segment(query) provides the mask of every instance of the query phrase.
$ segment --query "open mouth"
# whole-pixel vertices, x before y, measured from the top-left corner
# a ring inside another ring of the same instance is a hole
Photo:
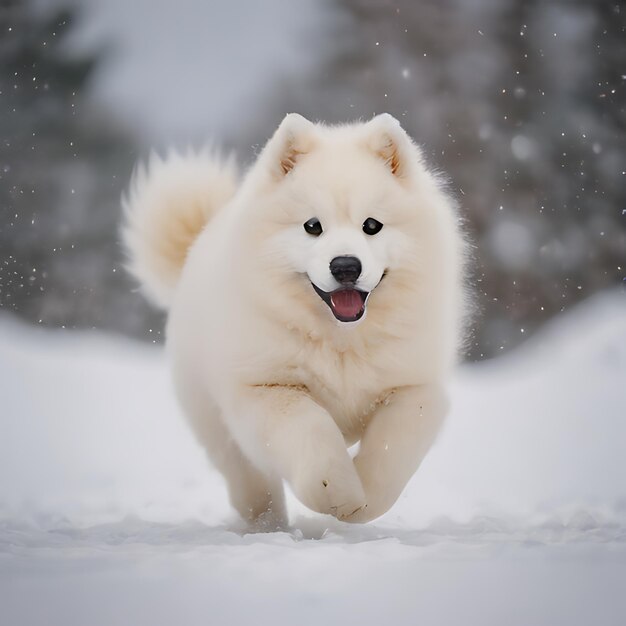
[[[353,322],[359,320],[364,315],[369,292],[365,292],[352,288],[343,288],[330,292],[326,292],[317,287],[315,284],[311,283],[316,292],[320,297],[328,306],[336,319],[342,322]]]

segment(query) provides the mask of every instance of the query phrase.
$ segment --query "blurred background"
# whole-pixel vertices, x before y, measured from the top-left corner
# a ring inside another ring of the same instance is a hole
[[[423,147],[432,166],[447,173],[473,243],[472,286],[479,308],[467,357],[477,361],[506,351],[528,337],[547,320],[598,291],[619,285],[626,274],[626,9],[620,2],[600,0],[377,0],[279,0],[227,2],[126,0],[0,0],[0,308],[37,325],[102,329],[157,342],[162,341],[163,316],[145,303],[124,271],[118,233],[120,198],[136,162],[154,148],[200,146],[209,141],[236,152],[242,164],[250,163],[286,112],[296,111],[316,121],[343,122],[389,111]]]

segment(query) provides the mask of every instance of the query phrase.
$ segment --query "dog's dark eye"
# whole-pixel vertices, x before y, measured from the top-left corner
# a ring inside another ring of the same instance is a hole
[[[377,220],[373,218],[369,217],[364,221],[363,226],[363,230],[365,234],[370,235],[374,235],[378,233],[383,228],[383,224]]]
[[[312,218],[308,220],[308,221],[304,223],[303,227],[307,233],[317,237],[317,236],[321,235],[323,231],[322,226],[320,222],[317,218]]]

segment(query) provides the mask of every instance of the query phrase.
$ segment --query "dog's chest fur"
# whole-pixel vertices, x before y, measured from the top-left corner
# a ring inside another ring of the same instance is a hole
[[[376,359],[350,349],[340,350],[324,342],[318,342],[305,345],[290,365],[290,377],[303,387],[317,403],[326,409],[333,418],[349,444],[359,439],[377,407],[388,399],[393,392],[393,376],[374,366]]]

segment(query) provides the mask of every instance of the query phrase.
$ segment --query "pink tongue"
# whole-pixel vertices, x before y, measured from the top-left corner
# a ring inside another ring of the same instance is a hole
[[[331,295],[331,302],[333,309],[339,316],[347,318],[356,317],[360,312],[363,306],[363,302],[359,293],[355,290],[345,290],[336,292]]]

